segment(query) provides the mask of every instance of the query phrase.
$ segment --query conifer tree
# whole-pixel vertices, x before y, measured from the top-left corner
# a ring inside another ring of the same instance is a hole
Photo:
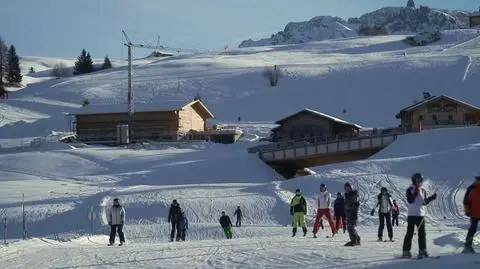
[[[89,53],[87,53],[85,49],[82,49],[82,51],[80,55],[75,63],[74,75],[75,74],[83,74],[88,73],[94,71],[93,68],[93,62]]]
[[[108,57],[107,55],[104,60],[104,62],[102,66],[102,69],[105,69],[112,68],[112,64],[109,58]]]
[[[411,8],[415,8],[415,5],[414,0],[408,0],[407,5],[407,7]]]
[[[18,55],[17,55],[15,47],[11,45],[8,51],[8,65],[6,79],[10,85],[18,86],[21,82],[22,81],[22,77],[20,68],[19,59]]]
[[[8,51],[8,48],[6,44],[0,36],[0,85],[3,85],[3,78],[6,74],[8,60],[7,62]]]

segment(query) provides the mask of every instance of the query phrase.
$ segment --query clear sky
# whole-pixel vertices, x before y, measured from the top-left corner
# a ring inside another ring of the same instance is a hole
[[[289,21],[303,21],[319,15],[334,15],[344,18],[353,17],[386,6],[404,6],[408,0],[4,0],[0,6],[0,34],[7,43],[15,45],[19,55],[34,56],[77,57],[82,48],[86,48],[94,58],[101,58],[108,54],[113,58],[126,57],[126,49],[122,48],[122,37],[121,30],[125,29],[133,42],[155,44],[159,34],[162,45],[190,49],[222,49],[226,44],[234,48],[242,39],[266,37],[283,29]],[[479,0],[415,0],[415,4],[439,8],[467,10],[478,10]],[[136,50],[137,56],[144,55],[150,51]]]

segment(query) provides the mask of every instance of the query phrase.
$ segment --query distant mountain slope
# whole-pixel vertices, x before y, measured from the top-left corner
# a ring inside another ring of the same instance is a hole
[[[358,18],[351,18],[346,21],[339,17],[325,16],[318,16],[308,21],[300,22],[291,22],[287,24],[284,30],[272,35],[270,38],[266,38],[255,41],[250,39],[242,42],[239,47],[248,47],[291,44],[297,44],[312,41],[350,37],[358,35],[357,29],[361,26],[379,27],[385,30],[387,34],[406,33],[412,33],[433,30],[447,30],[452,29],[467,28],[468,20],[468,12],[458,11],[440,10],[434,9],[424,6],[418,8],[404,7],[387,7],[365,14]]]

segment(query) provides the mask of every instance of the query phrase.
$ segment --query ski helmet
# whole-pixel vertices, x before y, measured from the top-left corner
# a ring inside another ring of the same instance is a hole
[[[381,190],[381,192],[385,191],[388,192],[388,189],[386,187],[382,187]]]
[[[420,173],[414,173],[411,178],[413,184],[417,184],[423,182],[424,180],[424,178],[422,174]]]
[[[326,188],[326,185],[324,184],[320,184],[320,188]]]
[[[296,194],[300,194],[300,189],[296,189],[295,193],[296,191]]]
[[[347,187],[351,189],[352,189],[351,184],[347,182],[346,184],[345,182],[344,188],[348,188]]]
[[[337,196],[341,196],[341,192],[337,192]]]

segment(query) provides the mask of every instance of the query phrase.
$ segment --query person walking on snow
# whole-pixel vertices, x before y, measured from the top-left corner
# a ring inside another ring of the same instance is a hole
[[[221,214],[222,214],[219,220],[220,224],[223,229],[225,236],[226,234],[227,239],[232,239],[232,233],[231,229],[233,225],[228,215],[226,215],[225,211],[222,211]]]
[[[181,213],[182,211],[179,204],[178,204],[177,200],[173,200],[173,201],[170,208],[168,218],[168,222],[170,222],[172,226],[171,231],[170,238],[170,242],[173,242],[175,238],[175,232],[177,232],[176,242],[177,241],[179,241],[181,236],[180,233],[180,229],[179,224]]]
[[[402,257],[409,258],[412,256],[410,251],[415,227],[416,225],[418,228],[418,237],[419,251],[418,258],[429,257],[427,250],[426,239],[425,222],[426,206],[437,198],[437,194],[435,193],[428,198],[426,190],[422,187],[424,179],[423,175],[419,173],[416,173],[411,176],[412,184],[406,191],[406,196],[408,203],[407,233],[406,233],[403,244],[403,252]]]
[[[293,217],[293,221],[292,225],[293,227],[292,232],[292,236],[293,238],[296,234],[298,225],[299,226],[301,226],[303,231],[304,236],[306,236],[307,232],[307,228],[306,219],[305,217],[307,212],[307,206],[305,198],[301,195],[300,189],[296,189],[296,192],[294,197],[292,198],[291,202],[290,213]]]
[[[471,224],[467,234],[464,249],[462,253],[475,253],[472,245],[474,236],[477,230],[478,223],[480,219],[480,174],[475,177],[474,183],[468,187],[463,201],[465,213],[467,217],[470,217]]]
[[[119,237],[120,241],[120,246],[124,244],[125,240],[124,234],[123,231],[123,226],[125,222],[125,210],[122,205],[121,206],[119,200],[120,199],[116,198],[113,201],[113,205],[109,211],[107,215],[108,223],[111,228],[109,242],[109,246],[113,245],[115,241],[116,233],[118,232]]]
[[[313,235],[314,239],[318,237],[316,235],[319,229],[320,225],[320,221],[324,215],[326,216],[332,232],[332,236],[333,236],[337,233],[332,216],[331,211],[331,206],[332,202],[331,199],[331,195],[327,190],[325,184],[321,184],[320,187],[320,193],[317,199],[317,206],[318,206],[315,224],[314,223]]]
[[[178,230],[180,233],[180,237],[182,241],[185,241],[186,236],[186,232],[188,229],[188,220],[186,216],[184,211],[182,211],[179,220]],[[178,240],[178,237],[177,238]]]
[[[393,204],[391,197],[386,187],[382,187],[380,193],[377,197],[377,203],[375,207],[371,212],[371,216],[373,216],[377,207],[379,207],[379,220],[378,237],[378,241],[383,241],[383,233],[386,221],[386,224],[389,238],[393,243],[393,232],[391,220],[391,212]]]
[[[334,202],[334,214],[335,222],[336,226],[335,226],[337,231],[342,228],[344,233],[346,232],[345,213],[345,208],[344,206],[345,202],[343,197],[341,193],[339,192],[338,191],[336,200]]]
[[[398,219],[400,211],[399,206],[397,204],[396,200],[393,200],[392,213],[392,228],[396,223],[397,228],[399,226],[398,221]]]
[[[358,219],[359,203],[358,194],[357,190],[353,190],[350,183],[346,182],[344,187],[345,193],[345,210],[347,226],[347,230],[349,234],[350,241],[345,244],[345,246],[356,246],[360,245],[361,239],[356,230],[357,221]]]
[[[243,214],[242,216],[242,212],[241,210],[239,205],[234,213],[234,216],[236,216],[236,227],[241,227],[241,221]]]

